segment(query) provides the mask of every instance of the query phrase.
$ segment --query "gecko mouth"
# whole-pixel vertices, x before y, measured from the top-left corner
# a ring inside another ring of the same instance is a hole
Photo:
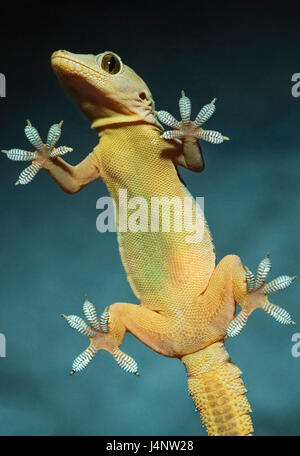
[[[82,73],[86,75],[92,72],[100,76],[100,72],[90,66],[83,63],[67,51],[60,50],[53,53],[51,57],[51,63],[52,67],[56,73],[75,73],[79,74]]]

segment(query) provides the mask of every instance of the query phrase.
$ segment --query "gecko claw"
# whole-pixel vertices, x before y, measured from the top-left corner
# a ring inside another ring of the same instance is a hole
[[[268,301],[268,295],[275,292],[288,288],[297,277],[284,275],[278,277],[266,284],[266,279],[272,267],[269,253],[267,253],[264,259],[259,264],[257,268],[256,277],[255,279],[254,274],[244,265],[247,288],[247,294],[243,302],[240,303],[242,310],[230,323],[227,328],[227,336],[232,337],[238,335],[244,327],[250,314],[257,308],[261,308],[273,318],[281,324],[288,324],[295,325],[295,322],[291,318],[290,314],[284,309]]]
[[[239,334],[242,330],[246,324],[248,317],[248,313],[246,310],[242,310],[231,322],[228,326],[227,329],[227,337],[233,337]]]
[[[100,324],[102,331],[107,333],[109,330],[108,324],[109,322],[109,306],[107,306],[102,314],[100,318]]]
[[[124,353],[118,348],[116,348],[112,353],[118,365],[123,369],[128,372],[132,373],[137,376],[139,376],[138,370],[138,366],[136,362],[133,358],[128,355]]]
[[[39,157],[39,152],[43,156],[48,155],[48,157],[54,158],[73,151],[73,149],[65,146],[61,146],[57,148],[54,147],[61,135],[61,128],[63,121],[58,124],[52,125],[49,130],[46,144],[43,143],[39,134],[35,127],[33,127],[29,119],[27,120],[27,124],[24,130],[26,137],[36,150],[35,152],[31,152],[21,149],[14,148],[9,150],[2,150],[10,160],[17,161],[33,161],[33,163],[23,170],[19,176],[18,180],[15,185],[22,185],[27,184],[32,181],[38,172],[42,167],[40,163],[36,161]]]

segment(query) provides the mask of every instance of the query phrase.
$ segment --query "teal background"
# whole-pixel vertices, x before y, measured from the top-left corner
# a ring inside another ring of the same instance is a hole
[[[197,2],[197,9],[186,3],[168,5],[150,2],[106,5],[98,3],[51,3],[39,7],[30,2],[2,11],[0,34],[1,42],[0,70],[7,78],[7,97],[0,99],[0,147],[6,149],[14,147],[30,148],[23,132],[26,120],[30,119],[44,138],[50,125],[64,118],[63,136],[60,143],[74,148],[74,153],[65,159],[74,164],[82,160],[97,143],[96,133],[90,129],[89,122],[62,90],[50,67],[50,55],[54,50],[65,49],[79,53],[114,51],[147,82],[156,101],[156,107],[178,115],[177,103],[182,88],[192,100],[194,116],[205,103],[217,96],[217,112],[206,127],[221,131],[232,140],[219,146],[203,143],[206,171],[199,175],[183,170],[182,175],[193,195],[205,197],[205,213],[214,238],[218,260],[228,253],[236,253],[253,270],[268,250],[273,262],[272,278],[282,274],[300,274],[299,222],[300,100],[291,96],[292,74],[300,72],[299,51],[299,6],[286,2],[281,8],[272,2],[242,4],[238,2]],[[199,416],[187,394],[185,370],[179,360],[163,358],[127,334],[122,348],[139,362],[140,378],[122,372],[108,353],[99,353],[87,370],[72,377],[68,375],[72,361],[87,345],[87,339],[72,331],[60,317],[60,313],[80,315],[85,292],[100,312],[114,301],[136,302],[121,265],[115,233],[99,234],[96,230],[96,199],[108,194],[103,183],[98,180],[76,195],[65,195],[43,171],[29,186],[17,187],[13,185],[24,165],[8,161],[3,155],[0,165],[1,235],[0,332],[5,334],[7,342],[7,358],[0,358],[0,435],[205,435]],[[243,334],[225,343],[233,360],[242,370],[253,412],[252,416],[256,435],[300,435],[299,358],[291,357],[292,334],[300,331],[297,327],[282,327],[260,310],[252,315]],[[300,321],[298,282],[289,289],[274,296],[273,302],[286,308],[296,321]]]

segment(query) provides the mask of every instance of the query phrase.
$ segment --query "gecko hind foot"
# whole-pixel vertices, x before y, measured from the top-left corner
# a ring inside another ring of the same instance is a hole
[[[60,156],[72,151],[73,149],[69,147],[63,146],[56,148],[54,147],[61,135],[61,129],[63,121],[57,124],[52,125],[48,132],[47,141],[44,145],[39,134],[35,127],[32,126],[31,122],[27,119],[27,125],[24,130],[27,138],[32,145],[36,150],[35,152],[31,152],[15,148],[8,150],[2,150],[2,152],[6,154],[9,159],[15,161],[33,161],[33,163],[24,169],[21,173],[15,185],[22,185],[30,183],[34,178],[42,166],[37,160],[40,156],[45,157],[50,157],[52,158]]]
[[[116,346],[114,334],[111,334],[109,326],[110,315],[109,314],[109,306],[106,307],[99,320],[94,306],[88,299],[86,295],[83,307],[83,312],[89,325],[80,317],[75,315],[71,315],[67,316],[63,314],[61,315],[67,322],[71,328],[76,330],[81,334],[88,337],[90,340],[90,345],[80,354],[73,360],[72,369],[69,374],[72,375],[86,368],[93,359],[99,350],[104,349],[111,353],[118,365],[127,372],[130,372],[137,376],[139,375],[136,361],[131,357],[120,350],[118,346]]]
[[[288,312],[282,308],[269,302],[268,297],[269,294],[282,290],[290,286],[297,277],[295,276],[292,277],[284,275],[278,277],[267,284],[265,283],[267,276],[271,269],[271,262],[269,258],[269,254],[267,254],[265,258],[260,262],[257,268],[256,279],[253,273],[246,267],[244,267],[248,293],[244,301],[238,304],[243,308],[227,327],[227,337],[233,337],[239,334],[246,325],[249,316],[257,307],[262,309],[277,321],[282,324],[290,324],[295,325],[295,323]]]

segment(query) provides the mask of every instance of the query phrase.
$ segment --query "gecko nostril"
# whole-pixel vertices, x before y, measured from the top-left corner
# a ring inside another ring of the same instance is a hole
[[[145,92],[141,92],[139,95],[139,97],[141,100],[145,100],[147,97]]]

